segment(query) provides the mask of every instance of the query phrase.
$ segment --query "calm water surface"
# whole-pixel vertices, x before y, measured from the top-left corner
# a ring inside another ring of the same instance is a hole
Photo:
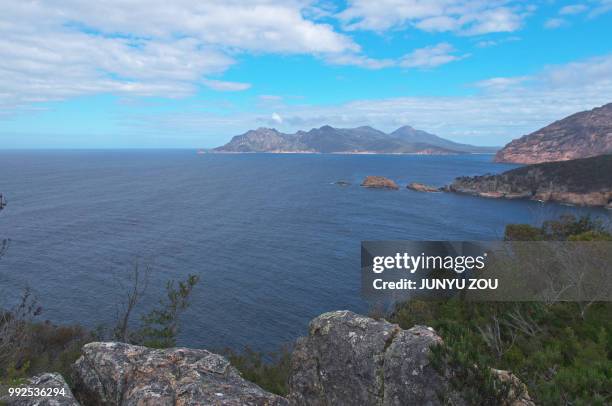
[[[483,240],[499,238],[506,223],[526,222],[536,223],[568,211],[610,216],[605,210],[589,210],[536,202],[491,200],[458,195],[418,193],[404,189],[397,191],[367,190],[357,186],[366,175],[388,176],[404,186],[412,180],[441,186],[457,176],[500,172],[514,166],[492,163],[489,155],[451,156],[316,155],[197,155],[192,151],[7,151],[0,153],[0,190],[10,203],[0,216],[0,237],[12,239],[8,252],[0,261],[0,305],[12,302],[26,284],[33,288],[44,308],[44,317],[61,323],[79,322],[91,327],[113,321],[135,261],[153,266],[143,310],[150,308],[161,294],[166,280],[183,278],[190,273],[200,274],[201,282],[194,293],[193,305],[184,316],[180,345],[208,348],[233,347],[238,349],[247,344],[258,350],[271,350],[306,333],[307,321],[325,311],[343,309],[366,312],[368,307],[359,297],[360,240]],[[344,188],[332,183],[345,179],[353,184]]]

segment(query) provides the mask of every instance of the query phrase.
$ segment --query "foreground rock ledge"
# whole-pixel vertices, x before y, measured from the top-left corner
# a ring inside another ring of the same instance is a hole
[[[73,366],[73,378],[76,396],[82,404],[87,406],[132,405],[282,405],[288,404],[286,399],[265,391],[258,386],[241,378],[239,372],[223,357],[208,351],[183,348],[176,348],[161,350],[119,343],[106,343],[97,342],[84,345],[82,355]]]
[[[361,186],[369,188],[380,188],[398,190],[399,186],[392,180],[381,176],[368,176],[362,181]]]
[[[397,325],[358,315],[349,311],[337,311],[323,314],[312,321],[309,327],[309,336],[298,341],[292,356],[292,375],[289,382],[290,401],[297,405],[427,405],[439,404],[438,391],[443,390],[447,395],[451,393],[448,382],[436,372],[429,362],[429,347],[442,341],[432,329],[422,326],[416,326],[408,330],[403,330]],[[448,398],[459,398],[455,393]]]
[[[435,370],[429,361],[430,347],[443,341],[432,328],[421,326],[415,326],[407,330],[383,320],[379,321],[347,311],[338,311],[323,314],[312,321],[309,327],[309,336],[299,340],[292,355],[291,364],[292,373],[289,383],[289,402],[298,405],[442,405],[441,394],[446,399],[444,404],[463,405],[469,404],[451,386],[447,379]],[[533,405],[526,392],[519,399],[509,399],[503,404],[517,406]]]
[[[120,343],[90,343],[83,347],[81,356],[73,366],[74,397],[60,374],[44,374],[30,379],[25,386],[65,388],[65,397],[0,399],[12,406],[78,406],[128,406],[255,405],[354,405],[367,406],[406,405],[442,405],[465,405],[469,405],[450,384],[445,373],[441,374],[429,363],[430,346],[443,342],[441,338],[430,327],[416,326],[407,330],[383,320],[376,320],[347,311],[337,311],[323,314],[310,322],[308,336],[298,340],[292,356],[288,399],[267,392],[258,386],[243,379],[235,368],[223,357],[205,350],[178,348],[160,350]],[[510,394],[501,404],[507,406],[533,406],[525,387],[514,375],[506,371],[491,370],[498,380],[512,384]]]

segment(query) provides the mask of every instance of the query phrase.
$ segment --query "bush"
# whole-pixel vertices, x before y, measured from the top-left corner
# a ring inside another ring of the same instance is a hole
[[[264,354],[260,352],[256,352],[247,347],[242,353],[237,353],[230,349],[226,349],[222,351],[234,367],[240,371],[243,378],[256,384],[268,391],[279,395],[284,396],[288,393],[288,379],[290,372],[290,362],[291,352],[290,347],[284,347],[277,353],[268,354],[268,360],[264,360]]]
[[[432,363],[443,372],[452,370],[450,379],[471,404],[498,404],[508,390],[491,378],[489,367],[513,371],[527,386],[530,395],[537,404],[550,405],[603,405],[612,403],[612,303],[594,303],[585,313],[579,303],[558,302],[548,305],[540,303],[474,303],[452,300],[433,302],[412,301],[398,305],[387,319],[409,329],[415,324],[425,324],[434,327],[444,339],[445,345],[432,351]],[[505,235],[505,240],[552,240],[556,239],[582,241],[610,240],[612,234],[599,222],[586,217],[578,219],[567,215],[559,220],[545,222],[541,228],[524,225],[508,225]]]

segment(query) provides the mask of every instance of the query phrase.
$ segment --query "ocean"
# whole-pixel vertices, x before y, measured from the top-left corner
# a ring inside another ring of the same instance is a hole
[[[309,320],[325,311],[344,309],[367,313],[369,307],[360,297],[360,240],[499,240],[507,223],[538,223],[566,212],[610,216],[610,211],[524,201],[493,200],[452,194],[421,193],[405,189],[405,184],[415,181],[435,185],[448,184],[455,176],[497,173],[515,166],[492,163],[492,155],[428,156],[407,155],[227,154],[198,154],[188,150],[0,151],[0,190],[9,204],[0,214],[0,238],[11,238],[9,249],[0,261],[0,306],[14,302],[26,285],[32,288],[44,310],[41,318],[60,323],[80,323],[92,329],[101,324],[111,325],[125,295],[134,264],[151,267],[147,292],[139,312],[150,310],[162,296],[167,279],[182,280],[190,273],[199,275],[201,279],[193,294],[192,304],[181,319],[180,345],[211,349],[229,347],[239,350],[245,346],[270,352],[306,333]],[[398,191],[362,189],[358,184],[367,175],[387,176],[403,187]],[[340,180],[350,181],[349,187],[334,184]]]

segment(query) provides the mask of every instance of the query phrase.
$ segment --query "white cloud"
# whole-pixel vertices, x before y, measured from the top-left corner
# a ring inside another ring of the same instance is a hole
[[[522,38],[515,36],[510,36],[510,37],[498,39],[496,40],[481,40],[476,43],[476,46],[480,48],[485,48],[492,47],[503,44],[503,43],[519,41]]]
[[[351,53],[345,53],[343,54],[333,54],[325,57],[325,61],[331,64],[338,65],[346,65],[357,66],[368,69],[380,69],[398,65],[396,61],[392,59],[380,59],[370,58],[364,55]]]
[[[272,113],[271,119],[273,122],[278,124],[282,124],[283,120],[283,119],[278,113],[274,112],[275,113]]]
[[[392,130],[406,124],[459,141],[493,145],[500,145],[522,135],[533,131],[570,114],[612,102],[612,55],[608,55],[563,65],[549,66],[534,76],[502,77],[493,78],[476,83],[477,93],[472,95],[447,97],[404,97],[370,100],[356,100],[348,103],[327,106],[297,105],[274,106],[274,114],[282,117],[282,131],[288,131],[316,127],[326,124],[342,127],[369,125],[386,130]],[[148,117],[139,119],[156,130],[166,128],[192,131],[197,134],[224,134],[226,137],[209,140],[211,146],[225,142],[228,137],[260,125],[281,125],[278,121],[271,119],[271,111],[264,108],[260,112],[238,113],[228,117],[214,114],[181,115]]]
[[[401,58],[400,66],[404,67],[429,68],[435,67],[441,65],[464,58],[465,56],[452,55],[455,51],[452,45],[445,43],[440,43],[436,45],[418,49],[409,54],[408,54]]]
[[[497,32],[513,32],[521,28],[524,14],[516,12],[516,9],[512,9],[504,7],[497,8],[484,10],[473,16],[474,23],[466,28],[465,34],[470,35],[478,35]]]
[[[530,78],[525,76],[519,77],[497,77],[484,80],[476,82],[475,86],[480,88],[487,89],[499,90],[506,89],[519,84],[526,82]]]
[[[546,29],[547,28],[550,29],[554,29],[559,28],[568,24],[568,23],[565,19],[559,18],[551,18],[546,21],[544,25]]]
[[[101,2],[85,2],[81,0],[66,0],[59,3],[43,2],[36,6],[30,5],[22,8],[25,14],[32,14],[31,8],[40,8],[39,13],[52,21],[77,23],[106,34],[122,34],[133,36],[160,38],[167,38],[188,36],[196,39],[202,43],[253,51],[298,53],[315,52],[340,52],[348,49],[357,50],[357,46],[350,38],[335,32],[331,26],[313,22],[304,18],[301,13],[305,3],[291,0],[285,1],[259,0],[245,1],[228,0],[220,2],[216,1],[203,1],[177,0],[170,2],[163,0],[108,0]]]
[[[555,65],[544,68],[542,73],[538,78],[540,83],[544,86],[550,88],[572,88],[576,89],[585,88],[585,97],[587,97],[588,91],[599,91],[602,96],[612,100],[612,55],[606,56],[596,57],[581,61],[573,62],[563,65]]]
[[[364,30],[383,31],[411,26],[427,31],[451,31],[469,35],[477,35],[495,32],[512,32],[517,30],[522,26],[524,18],[532,12],[532,8],[519,1],[503,0],[486,1],[482,0],[379,0],[375,1],[365,0],[351,0],[347,8],[338,14],[339,19],[343,22],[346,30]]]
[[[248,89],[252,86],[248,83],[235,82],[216,80],[209,79],[205,79],[201,82],[206,86],[219,91],[240,91]]]
[[[612,0],[594,0],[595,6],[594,8],[589,14],[590,17],[596,17],[598,16],[609,12],[612,11]]]
[[[268,102],[275,103],[280,102],[283,100],[283,96],[277,95],[270,95],[264,94],[266,95],[259,95],[258,98],[263,102]]]
[[[559,14],[562,15],[570,15],[579,14],[584,12],[589,9],[586,5],[582,4],[575,4],[571,5],[568,5],[563,7],[559,10]]]
[[[212,79],[208,76],[224,72],[242,52],[316,54],[359,52],[359,46],[347,36],[337,32],[330,26],[305,19],[300,11],[308,5],[300,1],[255,0],[248,2],[232,0],[222,2],[177,0],[170,2],[162,0],[109,0],[101,2],[70,0],[59,2],[39,2],[24,0],[3,3],[0,21],[0,111],[9,111],[27,106],[31,103],[65,99],[76,96],[106,93],[125,95],[180,97],[194,93],[199,83],[220,91],[247,89],[251,85]]]
[[[325,61],[331,64],[338,65],[346,65],[357,66],[368,69],[379,69],[391,67],[416,68],[433,68],[451,62],[465,58],[470,55],[456,55],[456,51],[453,46],[447,43],[439,43],[439,44],[416,49],[409,53],[398,58],[392,59],[388,58],[382,59],[378,59],[370,58],[364,55],[349,53],[334,55],[329,55],[325,57]]]

